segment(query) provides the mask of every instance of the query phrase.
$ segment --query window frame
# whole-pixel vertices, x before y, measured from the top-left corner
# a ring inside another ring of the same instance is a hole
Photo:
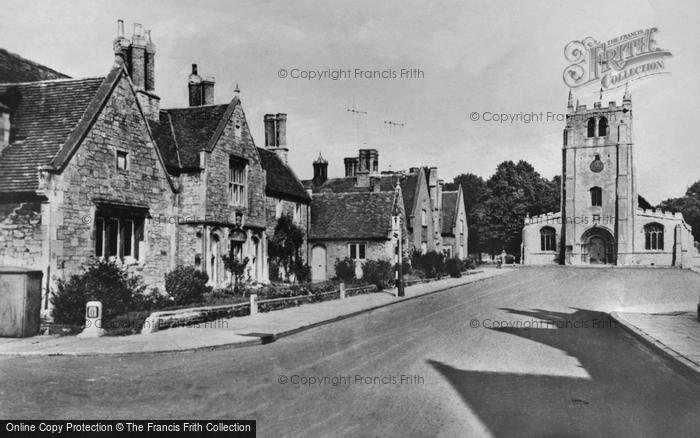
[[[663,225],[657,222],[652,222],[644,225],[643,230],[645,238],[645,250],[652,251],[664,251],[665,228]]]
[[[129,152],[118,148],[115,152],[115,167],[117,171],[125,172],[129,170]],[[123,158],[124,163],[122,168],[120,165],[120,158]]]
[[[350,242],[347,247],[349,252],[347,253],[349,258],[355,261],[361,261],[366,260],[367,253],[366,242]],[[353,252],[356,254],[353,256]]]
[[[422,209],[421,212],[421,226],[423,227],[427,227],[427,211],[426,209]]]
[[[545,252],[556,252],[556,230],[552,227],[546,226],[539,229],[540,238],[540,251]]]
[[[101,259],[115,259],[125,263],[129,263],[144,262],[144,255],[140,250],[140,246],[141,242],[145,242],[145,216],[124,214],[124,215],[112,214],[98,210],[95,215],[94,240],[94,255]]]
[[[589,188],[590,198],[590,202],[592,207],[602,207],[602,188],[597,186],[596,186]]]
[[[247,205],[247,188],[248,164],[246,159],[231,155],[229,159],[228,172],[228,177],[227,179],[228,185],[229,205],[233,206],[244,207]]]

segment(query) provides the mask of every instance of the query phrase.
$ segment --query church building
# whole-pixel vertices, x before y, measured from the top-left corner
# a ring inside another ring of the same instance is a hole
[[[687,267],[695,253],[692,231],[682,214],[639,208],[634,161],[632,94],[626,88],[621,106],[612,101],[604,108],[600,102],[595,102],[592,109],[574,102],[569,92],[566,127],[563,133],[561,211],[533,217],[526,217],[523,231],[522,262],[527,265],[563,264],[572,265],[594,264]]]

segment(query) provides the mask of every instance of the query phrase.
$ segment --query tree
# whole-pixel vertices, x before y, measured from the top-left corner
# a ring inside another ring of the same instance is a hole
[[[457,190],[460,185],[463,193],[468,229],[468,248],[474,252],[480,252],[475,211],[478,205],[480,197],[484,194],[486,188],[486,184],[482,177],[470,173],[462,174],[455,177],[452,183],[445,184],[445,190],[450,191]]]
[[[236,257],[230,257],[227,255],[223,255],[223,260],[225,268],[231,273],[234,279],[234,284],[233,288],[234,292],[238,292],[240,290],[243,277],[245,273],[246,268],[250,260],[247,256],[240,260]]]
[[[695,241],[700,241],[700,180],[689,187],[686,192],[684,197],[678,198],[673,198],[662,201],[657,208],[669,211],[682,213],[685,220],[692,228]]]
[[[517,164],[511,161],[505,161],[498,166],[494,175],[487,180],[485,190],[478,199],[474,208],[474,226],[477,236],[479,249],[494,255],[504,250],[508,253],[519,257],[522,238],[522,231],[526,214],[534,215],[559,211],[560,197],[560,178],[556,177],[551,180],[541,177],[531,164],[521,160]]]
[[[268,240],[268,256],[282,266],[287,275],[302,269],[306,269],[301,260],[300,250],[304,241],[304,233],[303,229],[295,224],[291,216],[287,215],[283,215],[278,219],[273,236]]]

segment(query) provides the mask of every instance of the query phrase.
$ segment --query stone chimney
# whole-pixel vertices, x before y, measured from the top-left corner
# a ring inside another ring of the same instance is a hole
[[[370,190],[375,193],[379,193],[381,190],[381,178],[378,176],[370,176],[369,179]]]
[[[198,74],[198,69],[197,64],[192,64],[192,68],[191,73],[188,78],[189,105],[190,107],[194,106],[198,106],[202,104],[203,100],[202,85],[202,78]]]
[[[124,36],[124,20],[117,20],[117,35],[113,43],[113,49],[116,56],[121,59],[133,83],[139,102],[146,117],[158,121],[160,109],[160,99],[155,93],[155,61],[156,47],[151,38],[150,30],[143,30],[141,23],[134,23],[134,28],[131,40]]]
[[[375,149],[367,149],[368,159],[368,169],[372,174],[379,173],[379,152]]]
[[[212,75],[201,81],[202,93],[202,99],[203,105],[214,105],[214,93],[215,79]]]
[[[344,157],[345,173],[345,177],[355,177],[357,173],[359,163],[357,157],[346,157],[345,159]]]
[[[430,192],[430,196],[434,201],[436,206],[438,201],[436,201],[438,193],[437,192],[438,171],[438,167],[429,167],[429,174],[428,183]]]
[[[313,164],[314,171],[313,184],[316,185],[320,185],[324,183],[327,179],[327,175],[328,161],[324,159],[320,152],[317,160]]]
[[[286,142],[286,125],[287,115],[284,113],[279,113],[275,115],[271,114],[266,114],[264,117],[265,135],[265,143],[266,149],[273,151],[278,155],[285,165],[288,163],[288,150]]]

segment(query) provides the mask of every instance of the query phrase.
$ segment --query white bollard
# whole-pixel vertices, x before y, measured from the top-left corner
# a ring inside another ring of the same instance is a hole
[[[104,331],[102,328],[102,304],[98,301],[89,301],[86,305],[86,316],[85,327],[81,333],[76,337],[83,338],[89,338],[100,337],[104,335]]]
[[[250,297],[250,315],[255,315],[258,313],[257,298],[257,294],[251,294]]]
[[[340,295],[340,299],[342,300],[346,298],[346,288],[345,283],[340,283],[339,287]]]

